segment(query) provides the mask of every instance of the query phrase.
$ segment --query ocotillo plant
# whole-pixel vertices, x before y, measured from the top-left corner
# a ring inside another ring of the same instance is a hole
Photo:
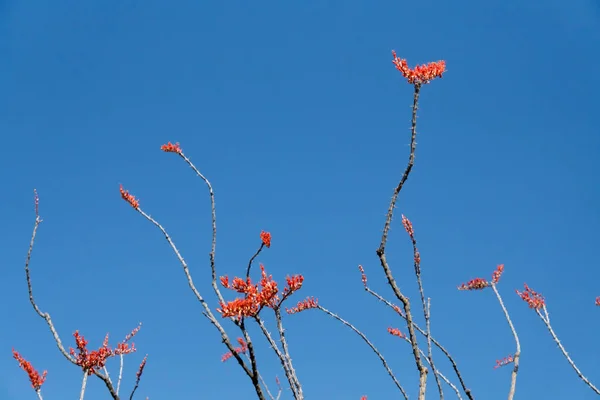
[[[138,199],[121,185],[119,194],[133,209],[161,232],[180,263],[189,287],[200,304],[203,314],[218,331],[226,350],[221,361],[234,359],[250,381],[258,400],[278,399],[288,391],[295,400],[303,400],[305,395],[299,374],[294,366],[283,323],[283,314],[295,314],[312,309],[325,313],[351,330],[372,350],[397,389],[400,398],[409,399],[409,392],[416,392],[418,400],[426,399],[428,384],[435,387],[434,396],[444,399],[446,386],[451,389],[452,397],[474,399],[475,395],[471,390],[452,355],[432,334],[430,320],[430,298],[426,296],[421,275],[421,258],[413,225],[406,216],[401,215],[401,222],[412,245],[412,256],[420,303],[416,305],[407,297],[396,280],[386,254],[388,235],[400,194],[411,173],[415,160],[417,129],[417,113],[421,91],[432,81],[443,76],[446,70],[446,62],[440,61],[409,68],[407,62],[392,52],[394,66],[413,88],[412,110],[410,122],[410,149],[406,167],[395,187],[385,218],[381,237],[376,252],[383,273],[398,305],[371,289],[363,266],[357,266],[365,291],[396,312],[403,327],[389,326],[389,334],[408,342],[418,375],[417,382],[400,382],[384,356],[361,330],[336,313],[329,310],[314,297],[307,297],[287,307],[283,305],[303,286],[303,275],[290,275],[281,286],[260,264],[260,277],[257,281],[250,278],[254,261],[261,252],[271,247],[272,233],[261,231],[257,238],[258,247],[239,277],[218,276],[216,263],[217,223],[214,191],[210,182],[184,153],[178,142],[161,145],[161,151],[179,156],[207,186],[211,204],[212,240],[209,261],[214,303],[198,291],[186,261],[164,226],[142,209]],[[39,214],[39,198],[35,192],[35,222],[25,266],[25,271],[30,301],[35,311],[47,324],[59,350],[67,360],[81,369],[83,374],[80,399],[84,398],[88,376],[94,375],[103,381],[112,399],[120,399],[124,355],[136,350],[131,340],[139,331],[140,325],[114,347],[109,346],[108,335],[98,350],[89,350],[85,338],[77,332],[73,333],[76,347],[66,350],[48,312],[41,311],[33,296],[30,269],[30,260],[37,231],[42,220]],[[517,332],[498,289],[504,266],[499,264],[492,274],[491,280],[476,278],[459,286],[458,290],[482,290],[490,288],[495,295],[515,341],[515,351],[496,362],[496,368],[511,364],[512,372],[508,388],[508,400],[515,397],[521,354],[521,346]],[[270,390],[261,372],[260,357],[248,329],[249,324],[255,324],[266,339],[277,357],[286,380],[285,385],[276,378],[277,391]],[[544,298],[525,284],[524,291],[515,291],[543,321],[560,350],[576,373],[596,394],[600,392],[582,373],[570,357],[552,327]],[[41,374],[14,349],[13,356],[27,374],[36,395],[42,400],[41,388],[47,377],[46,370]],[[439,349],[452,367],[452,375],[443,372],[433,356],[433,348]],[[119,376],[113,379],[107,369],[107,360],[119,356]],[[147,360],[143,358],[128,398],[134,398]],[[276,336],[271,335],[264,313],[273,313]],[[227,289],[238,294],[233,300],[227,300],[220,289]],[[424,316],[424,327],[415,322],[414,313],[416,309]],[[232,330],[238,332],[234,340],[231,335]],[[428,379],[431,372],[434,384]],[[600,297],[595,304],[600,305]]]

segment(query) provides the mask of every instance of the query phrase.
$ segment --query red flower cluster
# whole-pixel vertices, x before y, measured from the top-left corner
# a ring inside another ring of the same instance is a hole
[[[511,363],[514,362],[514,356],[512,355],[510,355],[500,360],[496,360],[496,364],[494,367],[494,369],[496,369]]]
[[[529,307],[535,309],[539,309],[545,306],[545,301],[544,297],[540,294],[531,289],[527,284],[524,284],[525,291],[521,292],[516,289],[516,293],[521,297],[521,299],[528,303]]]
[[[75,349],[70,348],[70,354],[75,356],[77,365],[79,366],[90,375],[94,374],[96,370],[104,367],[108,358],[117,355],[132,353],[136,351],[134,344],[130,345],[124,341],[118,344],[116,349],[111,349],[108,344],[108,333],[106,336],[101,347],[98,350],[90,351],[87,348],[88,341],[76,331],[73,335],[75,339],[77,350],[77,355]]]
[[[595,305],[598,306],[600,306],[600,296],[598,297],[596,297],[595,301]]]
[[[481,290],[489,286],[490,284],[488,281],[483,278],[476,278],[469,281],[465,284],[461,284],[458,288],[458,290]]]
[[[286,278],[286,286],[283,291],[283,299],[280,301],[278,294],[279,291],[277,282],[273,280],[271,275],[267,276],[264,266],[260,264],[261,273],[262,277],[258,284],[253,284],[250,278],[244,279],[235,277],[231,283],[228,277],[224,276],[220,278],[221,284],[226,288],[236,291],[245,295],[245,297],[236,299],[225,304],[222,303],[217,311],[221,313],[222,317],[253,317],[257,315],[263,307],[275,308],[280,305],[283,300],[302,287],[304,279],[302,275],[296,275]]]
[[[44,371],[41,376],[37,370],[33,367],[31,363],[23,358],[18,352],[13,349],[13,356],[19,363],[19,367],[21,368],[28,374],[32,387],[36,392],[39,391],[42,385],[45,381],[47,375],[47,371]]]
[[[243,338],[238,338],[237,340],[240,345],[239,347],[234,348],[235,352],[239,354],[241,353],[245,353],[248,349],[247,344],[244,340]],[[222,357],[221,361],[224,362],[233,357],[233,353],[229,352],[225,354]]]
[[[405,338],[406,336],[397,328],[392,328],[390,326],[387,330],[391,335],[396,336],[401,338]]]
[[[120,189],[121,197],[135,209],[139,209],[139,202],[134,196],[124,189],[122,185],[120,185]]]
[[[497,284],[499,281],[502,274],[504,270],[504,263],[497,266],[492,275],[492,280],[490,284],[486,279],[482,278],[476,278],[469,281],[465,284],[461,284],[458,288],[458,290],[480,290],[484,289],[492,284]]]
[[[271,244],[271,235],[269,232],[261,231],[260,236],[262,243],[268,248],[270,248]]]
[[[289,314],[293,314],[304,311],[310,309],[319,307],[318,306],[318,300],[313,297],[310,297],[308,298],[297,303],[298,304],[294,307],[289,309],[286,308],[286,312]]]
[[[171,152],[179,154],[183,153],[182,152],[182,150],[179,144],[179,143],[172,144],[171,142],[166,143],[168,144],[164,144],[161,146],[161,150],[165,152]]]
[[[493,273],[492,278],[492,283],[497,284],[504,270],[504,264],[499,264],[496,269]]]
[[[409,68],[405,59],[398,58],[395,51],[392,51],[393,58],[393,62],[397,68],[407,80],[411,84],[426,84],[437,77],[441,78],[446,69],[446,65],[445,61],[431,62],[431,63],[418,66],[412,69]]]

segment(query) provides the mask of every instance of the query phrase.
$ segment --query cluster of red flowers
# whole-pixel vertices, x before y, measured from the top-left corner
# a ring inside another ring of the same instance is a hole
[[[431,63],[418,66],[412,69],[409,68],[406,60],[398,58],[395,51],[392,51],[393,58],[393,62],[397,68],[407,80],[411,84],[426,84],[437,77],[441,78],[446,69],[445,61],[431,62]]]
[[[530,308],[539,309],[545,306],[545,299],[541,294],[536,292],[530,288],[527,284],[524,284],[525,291],[521,292],[516,289],[516,293],[528,304]]]
[[[492,282],[493,284],[497,284],[499,281],[504,270],[504,266],[505,265],[501,264],[500,265],[499,264],[494,272],[493,271],[492,278]]]
[[[262,243],[268,248],[270,248],[271,244],[271,235],[269,232],[261,231],[260,236]]]
[[[403,333],[397,328],[393,328],[389,327],[387,330],[391,335],[396,336],[401,338],[405,338],[406,337],[404,333]]]
[[[600,306],[600,296],[598,297],[596,297],[595,301],[595,305],[598,306]]]
[[[70,354],[75,356],[77,366],[79,366],[90,375],[94,374],[96,370],[104,367],[108,358],[118,355],[131,353],[136,351],[134,344],[130,345],[125,341],[118,344],[116,349],[111,349],[108,344],[108,333],[106,336],[101,347],[98,350],[90,351],[87,348],[88,341],[76,331],[73,335],[75,339],[77,350],[70,348]]]
[[[297,303],[298,304],[294,307],[289,309],[286,308],[286,312],[289,314],[293,314],[304,311],[310,309],[319,307],[318,306],[318,300],[313,297],[310,297],[308,298]]]
[[[247,344],[244,339],[240,337],[237,340],[240,345],[239,347],[235,347],[234,349],[237,354],[244,353],[248,350]],[[233,357],[233,353],[229,352],[225,354],[222,357],[221,361],[224,362]]]
[[[19,363],[19,367],[23,369],[27,373],[31,383],[32,387],[35,391],[39,391],[42,385],[45,381],[47,375],[47,371],[44,371],[41,376],[38,371],[33,367],[31,363],[23,358],[18,352],[13,349],[13,356]]]
[[[134,208],[137,209],[139,208],[139,201],[131,194],[126,190],[125,191],[122,185],[120,185],[120,189],[121,197]]]
[[[165,152],[171,152],[179,154],[183,153],[179,143],[175,143],[173,144],[170,142],[166,143],[168,144],[164,144],[161,146],[161,150]]]
[[[260,263],[261,275],[261,279],[258,284],[253,284],[250,278],[244,279],[236,277],[230,282],[228,277],[226,276],[220,278],[221,283],[224,287],[245,295],[244,298],[239,298],[229,302],[220,304],[220,309],[216,310],[221,313],[222,317],[253,317],[257,315],[263,307],[274,308],[280,304],[278,284],[273,279],[271,275],[267,275],[264,266]],[[284,299],[302,287],[304,279],[302,275],[296,275],[286,278],[286,286],[283,291],[283,299]]]
[[[458,288],[458,290],[481,290],[489,286],[490,285],[488,281],[486,279],[482,278],[475,278],[465,283],[467,284],[461,284]]]
[[[465,284],[461,284],[458,288],[458,290],[480,290],[484,289],[492,284],[497,284],[499,281],[504,270],[504,266],[505,265],[501,264],[497,266],[492,275],[492,283],[488,282],[485,278],[476,278],[469,281]]]
[[[496,360],[496,364],[494,367],[494,369],[496,369],[511,363],[514,362],[514,356],[512,355],[510,355],[500,360]]]

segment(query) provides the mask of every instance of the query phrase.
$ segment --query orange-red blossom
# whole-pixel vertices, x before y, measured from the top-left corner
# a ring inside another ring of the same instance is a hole
[[[139,209],[139,200],[138,200],[131,194],[120,185],[120,193],[122,198],[135,209]]]
[[[545,306],[545,299],[541,294],[536,292],[530,288],[527,284],[524,284],[524,291],[522,292],[516,290],[516,292],[519,296],[523,300],[528,304],[530,308],[539,309]]]
[[[19,367],[27,373],[33,389],[38,392],[45,381],[47,375],[47,371],[45,371],[40,375],[38,371],[33,367],[31,363],[23,358],[17,351],[13,349],[13,356],[19,363]]]
[[[236,277],[230,282],[228,277],[224,276],[220,278],[221,284],[226,288],[236,291],[245,295],[244,298],[239,298],[229,302],[220,304],[220,308],[216,310],[221,313],[222,317],[255,317],[263,307],[274,308],[280,304],[278,284],[273,279],[271,275],[267,275],[264,266],[260,263],[261,275],[261,279],[258,284],[253,284],[250,278],[244,279]],[[286,286],[283,291],[283,298],[285,298],[301,288],[304,279],[302,275],[296,275],[286,278]]]
[[[110,348],[108,344],[108,333],[106,336],[101,347],[97,350],[89,351],[87,348],[88,341],[76,330],[73,335],[75,339],[77,350],[70,348],[70,355],[75,356],[76,364],[79,366],[90,375],[94,374],[96,370],[104,367],[108,358],[117,355],[132,353],[136,351],[134,344],[130,345],[124,341],[119,343],[115,349]]]
[[[161,150],[165,152],[171,152],[179,154],[183,153],[179,143],[175,143],[173,144],[170,142],[166,143],[168,144],[164,144],[161,146]]]
[[[270,248],[271,244],[271,235],[270,233],[265,231],[261,231],[260,236],[262,243],[268,248]]]
[[[471,280],[466,283],[461,284],[458,288],[458,290],[480,290],[484,289],[492,284],[497,284],[499,281],[504,270],[504,266],[505,265],[501,264],[497,266],[492,275],[492,281],[490,282],[483,278],[475,278]]]
[[[512,355],[510,355],[500,360],[496,360],[496,364],[494,367],[494,369],[496,369],[511,363],[514,362],[514,356]]]
[[[426,84],[437,77],[441,78],[446,69],[446,63],[442,60],[436,62],[432,62],[414,67],[413,69],[409,68],[406,60],[397,57],[396,52],[392,50],[393,62],[397,68],[407,80],[411,84]]]

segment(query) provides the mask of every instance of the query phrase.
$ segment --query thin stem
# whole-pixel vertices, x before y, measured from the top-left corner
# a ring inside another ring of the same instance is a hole
[[[516,351],[514,355],[513,370],[511,376],[511,382],[508,400],[513,400],[516,388],[516,381],[519,367],[519,363],[521,351],[520,342],[515,328],[512,322],[508,312],[498,291],[494,282],[490,284],[498,300],[505,315],[507,321],[509,325],[515,341],[516,345]]]
[[[186,157],[183,152],[178,152],[179,155],[205,183],[209,191],[211,205],[212,235],[211,250],[209,254],[211,268],[212,278],[211,284],[216,295],[221,303],[224,303],[224,299],[217,285],[216,268],[215,260],[216,254],[216,237],[217,233],[216,220],[216,211],[214,191],[210,182],[196,167],[189,158]]]
[[[282,345],[283,352],[287,360],[291,376],[296,387],[297,399],[300,400],[304,398],[302,388],[293,366],[291,357],[289,351],[286,338],[285,337],[280,308],[277,307],[274,309],[275,313],[276,321],[279,334]]]
[[[246,276],[247,280],[249,278],[250,272],[254,259],[259,255],[262,250],[264,246],[264,243],[261,243],[261,244],[257,251],[256,252],[250,259],[247,267]]]
[[[412,224],[403,216],[403,222],[407,223],[406,227],[412,243],[415,275],[416,276],[423,310],[424,317],[426,324],[426,334],[428,353],[427,357],[435,378],[438,389],[440,400],[444,399],[442,386],[433,361],[431,339],[430,316],[430,299],[425,300],[423,285],[421,275],[420,260],[421,260],[419,251],[418,251],[416,239],[412,228]]]
[[[118,379],[117,388],[116,390],[117,394],[118,394],[120,390],[120,386],[122,379],[122,375],[124,363],[124,358],[123,354],[120,354],[120,365]]]
[[[454,390],[459,400],[463,400],[458,389],[453,383],[438,370],[436,368],[436,374],[448,385]],[[421,355],[426,359],[429,364],[429,360],[425,354],[421,349],[420,351]],[[404,340],[410,343],[409,339],[405,337],[404,336]]]
[[[86,370],[84,370],[84,373],[82,383],[79,400],[83,400],[86,388],[88,374]]]
[[[463,390],[468,398],[470,400],[474,400],[473,394],[469,388],[468,389],[464,380],[456,362],[449,352],[433,337],[431,337],[431,341],[437,348],[441,350],[451,363]],[[367,292],[389,307],[396,311],[402,318],[406,320],[406,316],[402,313],[398,306],[396,306],[368,287],[366,283],[366,276],[363,272],[363,277],[364,287]],[[413,322],[415,329],[424,336],[426,336],[426,332],[415,323]]]
[[[276,354],[281,363],[283,369],[287,379],[290,385],[290,388],[295,399],[298,399],[297,389],[292,375],[289,366],[288,361],[275,342],[261,319],[257,316],[254,318],[261,329],[265,337]]]
[[[336,314],[330,311],[319,305],[320,306],[315,307],[343,324],[348,327],[361,337],[361,338],[373,351],[377,355],[381,361],[388,374],[391,378],[396,386],[400,391],[406,400],[408,400],[408,396],[406,392],[401,385],[395,376],[382,354],[364,334],[353,325]]]
[[[38,228],[42,220],[37,214],[31,238],[29,248],[26,259],[25,267],[26,277],[30,302],[38,315],[45,320],[52,334],[58,348],[63,356],[72,363],[76,365],[76,361],[74,357],[69,354],[64,347],[57,331],[54,326],[49,313],[41,311],[34,298],[33,293],[30,272],[29,266],[36,236]],[[37,200],[37,192],[36,194],[36,202]]]
[[[600,390],[593,385],[583,374],[576,365],[569,355],[559,339],[555,333],[550,323],[548,314],[546,306],[543,306],[543,309],[546,315],[546,319],[537,308],[535,311],[542,320],[546,326],[550,333],[554,341],[558,346],[561,351],[568,362],[582,381],[593,390],[596,394],[600,395]]]
[[[144,217],[159,229],[162,233],[177,257],[182,267],[190,288],[204,309],[203,313],[216,328],[221,335],[221,339],[238,363],[244,370],[246,374],[252,381],[256,392],[260,400],[265,400],[265,398],[260,385],[255,384],[256,380],[254,375],[240,356],[236,351],[223,327],[222,326],[215,317],[210,308],[195,286],[187,264],[164,227],[149,215],[145,213],[139,206],[136,210]]]
[[[402,293],[393,276],[391,269],[388,264],[385,253],[386,244],[395,206],[400,192],[410,173],[414,164],[416,145],[416,129],[418,102],[421,84],[417,83],[414,86],[414,91],[412,113],[411,136],[410,154],[408,164],[399,183],[395,189],[389,206],[383,231],[380,245],[376,252],[389,284],[397,298],[399,299],[403,306],[406,317],[408,331],[414,358],[419,375],[419,391],[418,400],[425,400],[426,381],[428,370],[423,363],[420,355],[416,336],[413,324],[413,320],[409,298]]]

